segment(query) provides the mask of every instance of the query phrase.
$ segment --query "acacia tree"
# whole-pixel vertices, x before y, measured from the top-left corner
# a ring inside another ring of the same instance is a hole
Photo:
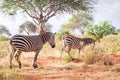
[[[36,29],[36,25],[35,25],[30,21],[26,21],[19,26],[19,31],[21,34],[24,30],[27,34],[28,35],[31,33],[35,33],[37,28]]]
[[[95,0],[1,0],[0,3],[0,11],[4,12],[2,13],[6,13],[6,12],[10,14],[11,15],[13,15],[18,11],[24,12],[32,18],[35,23],[39,25],[39,33],[43,32],[43,30],[44,32],[43,27],[45,23],[46,22],[52,17],[59,13],[69,13],[80,12],[84,11],[91,12],[93,9],[93,5],[95,4]]]
[[[89,13],[80,13],[75,15],[74,15],[70,18],[68,23],[63,25],[63,29],[67,28],[68,29],[74,30],[77,29],[83,36],[85,32],[85,29],[89,23],[90,24],[93,20],[92,14],[91,16]]]
[[[11,34],[7,28],[3,25],[0,25],[0,35],[6,34],[6,35],[10,36]]]

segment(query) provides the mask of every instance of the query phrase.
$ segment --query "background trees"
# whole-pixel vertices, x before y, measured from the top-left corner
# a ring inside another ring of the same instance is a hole
[[[77,29],[83,36],[85,32],[85,30],[88,24],[90,24],[93,20],[92,14],[91,16],[89,13],[80,13],[75,15],[74,15],[70,18],[68,23],[66,24],[64,24],[62,28],[64,29],[68,29],[73,31]]]
[[[23,12],[25,13],[32,18],[35,23],[39,25],[39,33],[43,32],[44,31],[42,27],[44,26],[44,25],[49,19],[57,14],[62,13],[73,13],[85,11],[87,12],[91,12],[93,9],[94,3],[95,5],[95,0],[1,0],[0,3],[1,3],[0,7],[0,11],[4,13],[6,13],[10,15],[13,15],[17,13],[17,11]]]
[[[91,25],[88,26],[86,31],[86,35],[94,37],[97,41],[98,40],[102,38],[107,35],[112,34],[117,34],[117,31],[115,27],[114,26],[113,27],[111,23],[107,21],[104,21],[99,24]]]
[[[0,26],[0,35],[6,35],[10,36],[11,34],[7,28],[5,27],[7,26],[1,25]]]
[[[25,32],[27,33],[28,36],[30,33],[35,33],[37,28],[36,25],[35,25],[30,21],[26,21],[19,26],[19,31],[20,33]]]

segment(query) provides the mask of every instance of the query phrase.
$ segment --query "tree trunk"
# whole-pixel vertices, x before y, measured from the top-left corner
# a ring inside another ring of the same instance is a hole
[[[45,22],[44,17],[41,11],[39,22],[38,27],[38,33],[41,34],[47,31],[44,30],[44,25],[46,21]]]
[[[39,22],[38,29],[38,33],[41,34],[47,31],[44,30],[44,24],[46,23],[42,22],[40,24]]]

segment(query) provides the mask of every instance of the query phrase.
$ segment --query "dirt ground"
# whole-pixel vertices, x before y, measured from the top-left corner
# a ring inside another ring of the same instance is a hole
[[[13,62],[14,66],[12,70],[9,71],[12,72],[16,72],[20,74],[21,75],[21,79],[30,80],[120,80],[120,54],[110,54],[105,57],[109,57],[112,61],[112,65],[102,65],[96,64],[88,65],[83,62],[85,61],[75,58],[70,62],[68,62],[68,63],[63,60],[61,62],[59,57],[49,56],[39,56],[37,62],[37,63],[39,67],[36,69],[35,70],[32,66],[33,60],[33,55],[29,55],[29,53],[26,53],[27,56],[22,56],[21,59],[22,65],[22,69],[18,69],[18,66],[16,62],[14,60]],[[8,60],[1,60],[0,66],[1,65],[7,65],[9,66]]]
[[[108,58],[112,59],[112,63],[113,65],[108,66],[95,64],[93,65],[86,65],[83,60],[80,60],[76,58],[71,62],[67,63],[66,62],[62,60],[61,62],[59,58],[60,57],[54,57],[50,56],[44,57],[39,57],[37,63],[39,67],[38,69],[33,69],[33,67],[31,66],[23,66],[21,72],[22,70],[22,72],[21,76],[27,80],[120,80],[120,55],[118,54],[111,54],[105,57],[110,57]],[[33,62],[33,57],[26,57],[28,58],[23,58],[24,61]]]

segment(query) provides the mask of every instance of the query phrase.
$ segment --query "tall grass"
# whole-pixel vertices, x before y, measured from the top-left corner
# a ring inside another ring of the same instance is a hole
[[[0,58],[3,58],[7,56],[7,54],[8,56],[10,52],[10,48],[9,41],[2,41],[4,42],[0,42]]]
[[[110,53],[115,53],[119,51],[120,51],[120,38],[119,40],[120,36],[120,35],[109,35],[105,37],[100,40],[100,42],[96,42],[95,47],[93,47],[93,45],[86,46],[82,51],[82,55],[84,60],[86,64],[90,64],[99,63],[105,65],[112,65],[112,60],[107,57],[107,54]]]

